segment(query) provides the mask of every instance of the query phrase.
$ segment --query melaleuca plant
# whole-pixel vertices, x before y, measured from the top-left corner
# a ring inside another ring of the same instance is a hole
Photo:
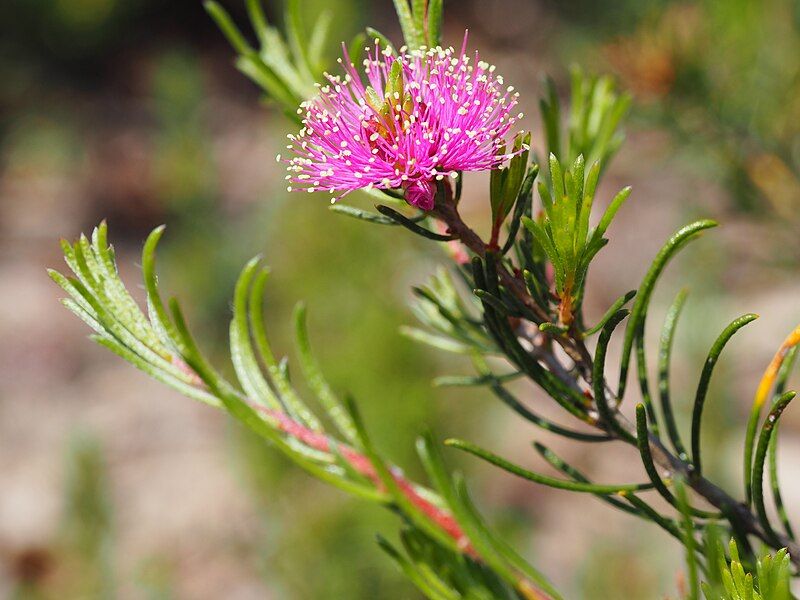
[[[466,34],[459,50],[440,46],[442,2],[394,0],[406,43],[397,49],[380,33],[370,29],[343,50],[340,75],[326,74],[321,53],[327,20],[321,17],[308,38],[300,25],[300,2],[287,2],[287,38],[267,23],[259,0],[247,0],[247,9],[260,47],[252,47],[220,6],[210,1],[206,7],[237,51],[236,63],[301,129],[291,137],[286,159],[290,191],[331,192],[334,212],[382,226],[399,226],[441,245],[447,265],[415,290],[413,311],[423,325],[403,330],[414,339],[470,358],[475,376],[438,378],[438,385],[481,386],[531,424],[578,443],[604,444],[615,440],[630,445],[630,460],[644,466],[646,481],[596,483],[535,439],[532,446],[562,477],[533,472],[463,439],[444,442],[537,484],[595,496],[618,510],[653,523],[685,548],[687,575],[684,597],[789,599],[789,580],[800,564],[800,551],[784,510],[776,474],[778,422],[795,393],[784,390],[800,337],[800,327],[781,346],[759,385],[746,431],[743,467],[746,485],[742,494],[726,491],[703,475],[700,435],[705,397],[720,354],[733,335],[756,317],[749,314],[733,320],[710,348],[697,385],[688,444],[673,417],[669,360],[685,294],[681,292],[666,316],[658,354],[658,380],[650,380],[644,339],[650,298],[664,268],[677,251],[716,223],[703,219],[679,229],[664,245],[636,290],[621,295],[597,324],[585,324],[582,308],[591,261],[607,242],[607,228],[631,191],[627,187],[613,198],[595,226],[591,226],[597,185],[622,139],[619,126],[630,102],[608,80],[573,71],[570,103],[564,119],[553,85],[541,105],[548,157],[541,180],[529,133],[516,131],[518,95],[477,53],[469,53]],[[418,438],[417,450],[428,477],[428,486],[410,480],[377,451],[353,400],[334,391],[326,381],[310,349],[302,304],[294,314],[299,365],[313,398],[304,399],[289,377],[287,363],[270,346],[261,307],[268,271],[256,258],[244,266],[233,294],[229,349],[237,381],[227,381],[202,353],[176,300],[163,301],[155,273],[156,248],[164,228],[153,231],[141,254],[147,312],[136,304],[119,276],[104,222],[90,236],[62,246],[71,277],[51,271],[52,278],[70,295],[63,303],[95,331],[93,339],[145,372],[191,398],[228,412],[314,476],[366,501],[384,505],[401,517],[400,548],[381,537],[378,544],[429,598],[563,598],[546,577],[506,543],[475,509],[464,476],[448,470],[439,440],[429,432]],[[462,219],[459,210],[463,171],[491,171],[485,206],[492,228],[487,241]],[[511,379],[530,379],[562,408],[566,425],[541,416],[505,387]],[[605,366],[608,344],[624,322],[622,362],[615,379]],[[633,421],[623,415],[631,360],[635,360],[639,390]],[[337,202],[354,191],[378,202],[375,212]],[[766,469],[779,522],[770,517],[764,492]]]

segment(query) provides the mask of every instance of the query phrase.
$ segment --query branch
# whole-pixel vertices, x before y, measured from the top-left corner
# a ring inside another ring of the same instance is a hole
[[[484,258],[491,247],[480,238],[461,218],[456,205],[451,198],[452,194],[449,184],[445,186],[446,192],[445,201],[436,205],[432,215],[444,223],[448,232],[479,257]],[[536,324],[549,322],[550,318],[528,293],[524,280],[519,276],[508,271],[500,262],[497,266],[500,282],[537,317]],[[581,371],[583,378],[591,382],[591,370],[586,371],[584,366],[591,363],[591,357],[584,345],[571,337],[558,336],[554,338]]]
[[[697,473],[690,464],[671,453],[659,437],[651,433],[649,439],[652,456],[655,463],[673,475],[680,475],[692,490],[716,508],[720,509],[736,528],[759,539],[771,547],[787,547],[793,564],[800,568],[800,546],[783,534],[771,538],[747,504],[737,500],[715,484]],[[529,353],[547,366],[551,373],[570,388],[582,390],[581,380],[591,386],[592,380],[593,360],[582,338],[572,330],[563,335],[548,336],[559,344],[573,361],[580,376],[564,368],[549,344],[539,344]],[[433,215],[443,223],[448,233],[454,236],[467,248],[479,257],[484,258],[490,249],[477,233],[463,221],[454,202],[446,201],[435,207]],[[537,317],[536,325],[549,322],[550,318],[529,294],[523,279],[511,272],[502,264],[497,264],[498,277],[503,286]],[[599,420],[593,425],[612,437],[631,443],[630,439],[616,432],[603,421]],[[636,426],[617,412],[616,417],[623,430],[635,440],[636,436]],[[617,406],[618,400],[604,384],[606,400],[610,406]],[[540,331],[541,336],[548,335]]]
[[[238,386],[227,381],[203,356],[187,325],[177,301],[163,302],[155,278],[155,249],[164,228],[154,230],[145,245],[141,261],[147,298],[147,315],[139,307],[120,278],[112,248],[108,245],[106,224],[102,223],[88,240],[84,235],[74,245],[63,242],[64,258],[76,277],[67,277],[53,270],[49,275],[70,295],[63,303],[95,330],[94,339],[143,371],[185,395],[225,410],[315,477],[358,497],[390,507],[404,520],[401,536],[414,536],[415,542],[405,550],[414,564],[423,563],[410,572],[435,580],[435,586],[463,586],[446,571],[443,580],[426,562],[434,559],[456,568],[469,568],[469,560],[486,565],[487,580],[474,580],[466,587],[478,594],[496,577],[526,600],[548,600],[561,598],[544,576],[496,538],[472,506],[463,483],[446,473],[443,463],[437,466],[436,489],[426,488],[407,479],[398,468],[384,461],[372,444],[355,407],[348,398],[342,403],[325,380],[311,353],[302,305],[295,310],[296,337],[303,375],[329,421],[339,430],[343,441],[325,431],[323,423],[298,394],[270,346],[263,321],[262,309],[264,288],[268,272],[256,258],[246,264],[236,284],[230,328],[230,351]]]

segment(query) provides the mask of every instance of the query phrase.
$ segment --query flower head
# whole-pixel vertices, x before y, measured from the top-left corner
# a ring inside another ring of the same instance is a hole
[[[477,171],[497,168],[511,155],[504,152],[507,134],[521,115],[512,115],[518,96],[511,87],[505,88],[502,77],[494,74],[495,67],[466,55],[466,35],[459,55],[451,47],[395,53],[389,48],[381,50],[377,39],[374,48],[368,48],[363,64],[368,86],[364,83],[344,50],[344,77],[326,74],[329,83],[321,87],[319,96],[300,105],[304,126],[297,136],[291,134],[289,148],[294,156],[287,160],[291,189],[338,193],[334,200],[360,188],[404,189],[406,202],[425,210],[433,209],[437,180],[458,176],[458,171]]]

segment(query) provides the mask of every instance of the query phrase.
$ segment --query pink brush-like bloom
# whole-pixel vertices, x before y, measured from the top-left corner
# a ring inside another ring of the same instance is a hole
[[[330,83],[321,88],[319,96],[302,104],[298,114],[305,114],[299,135],[290,135],[292,158],[288,160],[290,190],[326,191],[338,194],[332,201],[360,188],[403,189],[408,203],[425,210],[433,209],[437,180],[457,176],[457,171],[479,171],[497,168],[512,155],[503,151],[510,130],[521,115],[512,115],[518,96],[511,87],[505,88],[502,77],[494,74],[494,67],[480,61],[476,51],[473,61],[466,54],[466,34],[460,54],[447,47],[394,54],[390,49],[381,50],[377,40],[373,49],[367,48],[367,58],[362,62],[368,83],[366,87],[344,50],[344,77],[325,74]]]

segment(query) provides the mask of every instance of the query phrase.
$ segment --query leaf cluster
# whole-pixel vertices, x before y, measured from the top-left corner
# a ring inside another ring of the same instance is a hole
[[[546,94],[540,101],[540,106],[548,153],[559,157],[563,165],[572,164],[579,156],[583,156],[587,164],[599,163],[601,172],[605,169],[624,140],[624,135],[620,129],[621,124],[629,110],[632,99],[629,93],[617,93],[612,77],[587,75],[579,66],[573,66],[570,71],[570,102],[564,116],[556,85],[550,77],[545,80]],[[566,117],[566,127],[561,121]]]
[[[319,80],[327,61],[323,54],[333,15],[330,10],[323,11],[315,21],[310,34],[306,34],[303,18],[304,12],[300,0],[286,0],[284,18],[286,34],[269,24],[261,0],[245,0],[250,23],[259,45],[254,48],[235,23],[229,13],[216,0],[205,0],[205,8],[237,53],[235,67],[262,89],[282,110],[288,118],[299,124],[300,118],[296,111],[300,103],[316,94],[315,82]]]
[[[304,400],[292,383],[287,358],[277,358],[269,342],[261,309],[268,273],[256,257],[244,267],[236,285],[230,329],[230,355],[237,382],[228,381],[205,358],[190,332],[177,300],[163,300],[155,273],[155,251],[164,228],[155,229],[144,246],[142,260],[147,313],[141,310],[119,277],[113,249],[107,241],[107,228],[104,222],[90,236],[63,245],[64,257],[73,275],[66,276],[52,269],[50,276],[68,295],[62,303],[94,329],[93,339],[144,372],[186,396],[226,411],[312,475],[364,500],[384,505],[398,514],[403,524],[400,536],[401,550],[382,537],[378,543],[429,598],[510,598],[561,597],[545,578],[495,534],[476,510],[461,476],[450,474],[431,434],[419,438],[417,451],[434,489],[426,488],[406,479],[400,470],[383,459],[370,438],[354,402],[348,397],[340,399],[325,379],[311,351],[303,304],[297,306],[294,316],[298,362],[317,409]],[[531,595],[541,590],[546,596]]]
[[[701,586],[704,597],[708,600],[789,600],[793,597],[790,591],[791,565],[787,551],[783,548],[774,555],[765,554],[758,560],[754,572],[748,572],[741,560],[736,542],[732,539],[728,546],[728,558],[721,540],[712,538],[708,542],[714,545],[714,550],[709,553],[708,581],[704,581]]]
[[[600,173],[600,161],[594,162],[586,173],[583,155],[577,157],[571,167],[563,171],[557,158],[551,154],[549,159],[550,187],[544,182],[539,181],[539,194],[542,201],[543,213],[538,220],[523,216],[522,223],[530,231],[539,247],[543,249],[555,272],[555,291],[561,303],[559,321],[560,326],[569,327],[572,320],[572,309],[581,299],[587,273],[592,260],[608,241],[604,236],[607,229],[619,209],[629,196],[632,188],[626,187],[613,198],[596,228],[590,229],[590,218],[596,187]]]

